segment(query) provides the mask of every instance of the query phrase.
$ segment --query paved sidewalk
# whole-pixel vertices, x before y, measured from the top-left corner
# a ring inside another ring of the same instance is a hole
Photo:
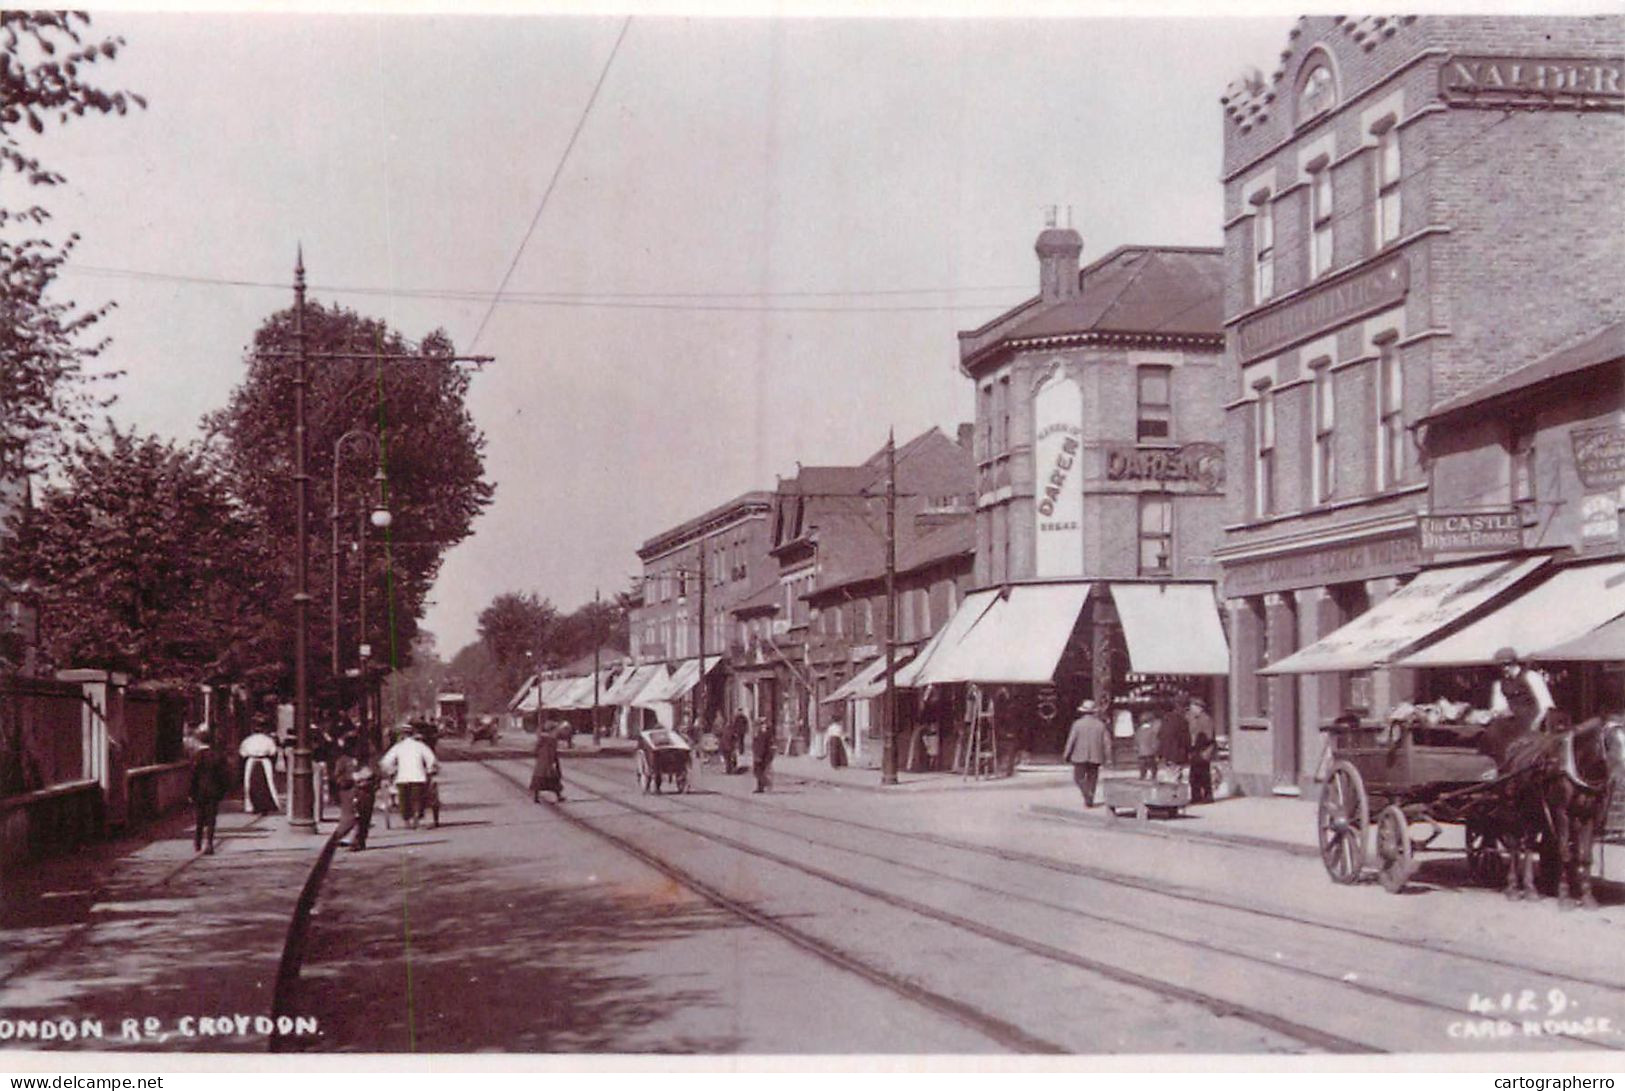
[[[320,836],[290,830],[284,817],[245,815],[235,800],[219,818],[215,856],[194,854],[190,810],[178,811],[128,836],[8,872],[0,898],[0,1018],[0,1049],[207,1051],[264,1051],[269,1037],[254,1027],[255,1016],[269,1016],[279,960],[299,891],[333,824],[323,824]],[[53,1027],[55,1041],[20,1029],[24,1019]],[[86,1021],[100,1022],[101,1038],[87,1032]]]

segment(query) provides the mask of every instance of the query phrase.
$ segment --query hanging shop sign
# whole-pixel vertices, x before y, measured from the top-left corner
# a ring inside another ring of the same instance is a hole
[[[1122,446],[1108,448],[1106,452],[1106,479],[1114,481],[1190,482],[1207,491],[1221,491],[1224,483],[1225,467],[1223,447],[1215,443],[1195,442],[1176,448],[1146,448]]]
[[[1418,517],[1422,551],[1429,554],[1468,553],[1522,548],[1523,515],[1514,509],[1508,509],[1485,512],[1424,514]]]
[[[1586,545],[1611,545],[1617,542],[1620,536],[1620,497],[1613,493],[1589,494],[1581,498],[1581,542]]]
[[[1553,58],[1483,55],[1460,55],[1449,58],[1440,68],[1440,96],[1445,103],[1457,107],[1501,109],[1582,109],[1625,110],[1625,58]]]
[[[1033,398],[1035,446],[1035,575],[1042,577],[1070,576],[1083,574],[1083,501],[1081,474],[1083,401],[1080,385],[1057,369],[1036,388]]]
[[[1236,329],[1241,362],[1270,355],[1355,319],[1399,303],[1405,299],[1411,281],[1408,260],[1401,254],[1316,289],[1310,295],[1292,300],[1246,319]]]
[[[1606,489],[1625,484],[1625,425],[1616,424],[1572,429],[1570,433],[1578,475],[1587,489]]]

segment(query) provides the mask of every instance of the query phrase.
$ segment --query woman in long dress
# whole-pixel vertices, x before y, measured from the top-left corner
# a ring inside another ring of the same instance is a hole
[[[553,792],[560,803],[563,799],[562,773],[558,750],[558,740],[552,732],[543,729],[537,732],[533,770],[529,786],[535,802],[540,803],[541,791]]]

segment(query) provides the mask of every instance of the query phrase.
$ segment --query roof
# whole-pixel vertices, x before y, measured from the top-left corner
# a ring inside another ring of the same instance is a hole
[[[777,609],[782,600],[781,585],[776,579],[753,591],[731,608],[730,612],[736,614],[745,614],[755,612],[770,612]]]
[[[1579,342],[1513,371],[1462,395],[1445,401],[1426,415],[1422,421],[1429,421],[1527,390],[1532,387],[1572,373],[1625,357],[1625,322],[1617,322],[1602,329]]]
[[[844,495],[858,495],[876,480],[877,468],[868,464],[859,466],[812,466],[800,467],[795,478],[786,480],[781,486],[781,491],[792,494],[815,495],[829,494]]]
[[[1031,299],[961,339],[991,332],[999,322],[1030,314],[1023,321],[1015,321],[995,340],[968,354],[963,363],[967,367],[1014,344],[1107,333],[1175,337],[1209,337],[1222,340],[1224,252],[1218,248],[1131,246],[1122,246],[1080,270],[1080,293],[1075,297],[1046,304]]]
[[[694,537],[707,525],[728,515],[736,510],[747,511],[752,507],[759,507],[765,515],[772,501],[773,493],[762,490],[752,490],[739,495],[699,515],[650,537],[636,551],[641,558],[660,553],[684,543]]]
[[[924,532],[911,532],[905,528],[909,524],[900,524],[899,546],[896,559],[896,570],[899,575],[905,575],[955,557],[973,555],[975,548],[975,527],[973,513],[965,513],[936,524]],[[867,563],[853,564],[833,572],[814,589],[813,596],[836,589],[883,579],[885,570],[883,545],[863,560]]]

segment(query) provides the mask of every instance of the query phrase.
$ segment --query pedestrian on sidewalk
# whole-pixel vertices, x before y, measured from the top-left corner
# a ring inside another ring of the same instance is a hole
[[[1158,740],[1159,757],[1162,766],[1173,772],[1175,783],[1183,778],[1190,756],[1191,737],[1184,710],[1188,703],[1183,694],[1176,694],[1174,699],[1162,714]]]
[[[192,759],[188,796],[196,811],[196,825],[194,839],[194,850],[214,855],[215,849],[214,842],[219,805],[231,788],[231,778],[224,755],[211,745],[211,736],[208,727],[199,727],[195,736],[197,747]]]
[[[245,810],[255,814],[279,813],[281,808],[275,785],[274,761],[279,751],[277,742],[265,729],[263,722],[241,742],[239,753],[244,761],[243,769]]]
[[[1079,716],[1074,720],[1062,754],[1063,759],[1073,765],[1075,782],[1081,791],[1086,808],[1093,808],[1100,769],[1109,755],[1110,737],[1104,721],[1097,716],[1095,701],[1086,698],[1078,707]]]
[[[423,810],[428,780],[438,770],[438,762],[432,750],[418,737],[415,728],[404,728],[400,740],[384,755],[379,768],[394,779],[398,791],[402,815],[408,828],[417,829]]]
[[[775,750],[773,733],[768,725],[764,723],[759,725],[752,742],[752,770],[756,780],[755,793],[761,793],[771,787],[771,767]]]
[[[1214,799],[1211,763],[1215,747],[1213,737],[1204,729],[1197,734],[1192,747],[1190,769],[1190,779],[1191,801],[1195,803],[1212,803]]]
[[[1160,721],[1154,712],[1148,711],[1142,715],[1135,733],[1135,744],[1138,767],[1139,779],[1155,781],[1157,773],[1160,744]]]
[[[720,741],[724,764],[725,773],[731,775],[737,772],[739,759],[749,733],[749,721],[741,710],[731,719],[723,729]]]
[[[825,733],[825,748],[830,767],[834,769],[844,768],[847,764],[847,759],[843,725],[838,719],[831,722]]]
[[[535,803],[541,803],[540,795],[544,790],[553,793],[558,803],[563,801],[562,771],[557,738],[547,731],[538,731],[534,754],[534,763],[529,785]]]
[[[333,777],[341,810],[340,823],[334,835],[340,845],[348,844],[352,851],[363,850],[369,832],[375,803],[376,777],[357,737],[352,735],[343,738],[339,744],[340,752],[334,766]]]

